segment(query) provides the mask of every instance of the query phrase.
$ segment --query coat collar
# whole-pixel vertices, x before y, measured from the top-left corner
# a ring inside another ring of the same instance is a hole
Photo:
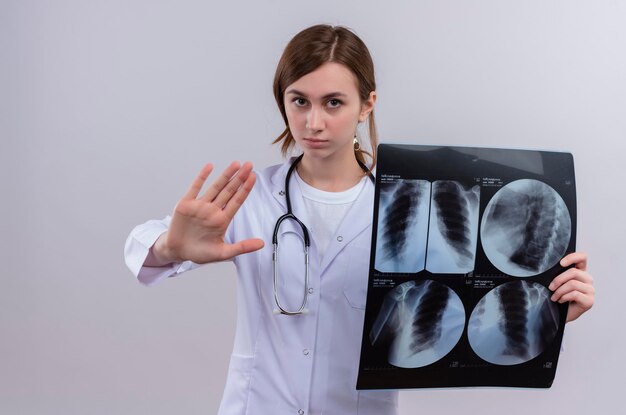
[[[288,171],[296,157],[292,157],[280,166],[272,175],[270,179],[271,183],[271,189],[272,195],[280,204],[285,210],[287,214],[285,190],[285,180]],[[294,180],[290,180],[290,197],[293,199],[297,198],[302,199],[301,195]],[[290,203],[294,204],[294,199]],[[293,194],[296,193],[297,197]]]

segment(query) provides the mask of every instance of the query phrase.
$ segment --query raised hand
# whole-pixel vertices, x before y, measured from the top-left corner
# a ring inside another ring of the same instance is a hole
[[[225,232],[235,214],[247,198],[254,185],[256,177],[252,170],[252,164],[248,162],[241,165],[237,162],[232,162],[208,188],[204,194],[200,195],[201,189],[214,167],[209,163],[203,168],[181,200],[176,204],[168,231],[160,236],[152,248],[145,265],[152,266],[187,260],[200,264],[230,259],[238,255],[261,249],[265,245],[261,239],[250,239],[230,244],[225,243]]]
[[[567,322],[573,321],[585,312],[589,310],[594,304],[595,290],[593,286],[593,278],[587,271],[587,254],[580,252],[576,252],[568,255],[563,258],[560,263],[561,267],[575,266],[568,269],[553,279],[548,288],[554,292],[551,299],[560,303],[569,302]]]

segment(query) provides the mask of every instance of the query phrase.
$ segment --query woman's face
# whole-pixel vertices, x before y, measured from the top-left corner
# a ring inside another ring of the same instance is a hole
[[[310,157],[341,161],[354,159],[353,139],[358,122],[365,121],[373,108],[376,96],[372,91],[369,98],[366,102],[361,102],[358,91],[357,80],[351,71],[341,64],[330,62],[321,66],[314,71],[302,77],[287,87],[284,95],[285,107],[290,131],[296,142],[303,151],[306,157]]]

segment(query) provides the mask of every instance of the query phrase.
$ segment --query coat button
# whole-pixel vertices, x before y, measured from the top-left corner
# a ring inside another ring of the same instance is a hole
[[[300,409],[299,411],[298,409],[298,414],[300,415],[304,415],[304,410]]]
[[[338,236],[337,239],[338,242],[342,242],[343,241],[343,237],[342,236]]]
[[[280,192],[279,190],[279,194],[280,196],[284,196],[285,194],[285,193],[282,189]]]
[[[308,349],[304,349],[303,352],[303,353],[305,356],[309,355],[310,351]]]
[[[313,294],[314,290],[313,288],[308,288],[308,292],[309,294]]]

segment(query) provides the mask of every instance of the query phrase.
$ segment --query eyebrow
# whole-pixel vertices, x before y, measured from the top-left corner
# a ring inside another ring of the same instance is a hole
[[[340,92],[332,92],[323,96],[322,99],[328,99],[334,97],[347,97],[347,94]],[[292,90],[287,90],[284,95],[295,95],[306,96],[306,94],[294,89],[290,89]]]

